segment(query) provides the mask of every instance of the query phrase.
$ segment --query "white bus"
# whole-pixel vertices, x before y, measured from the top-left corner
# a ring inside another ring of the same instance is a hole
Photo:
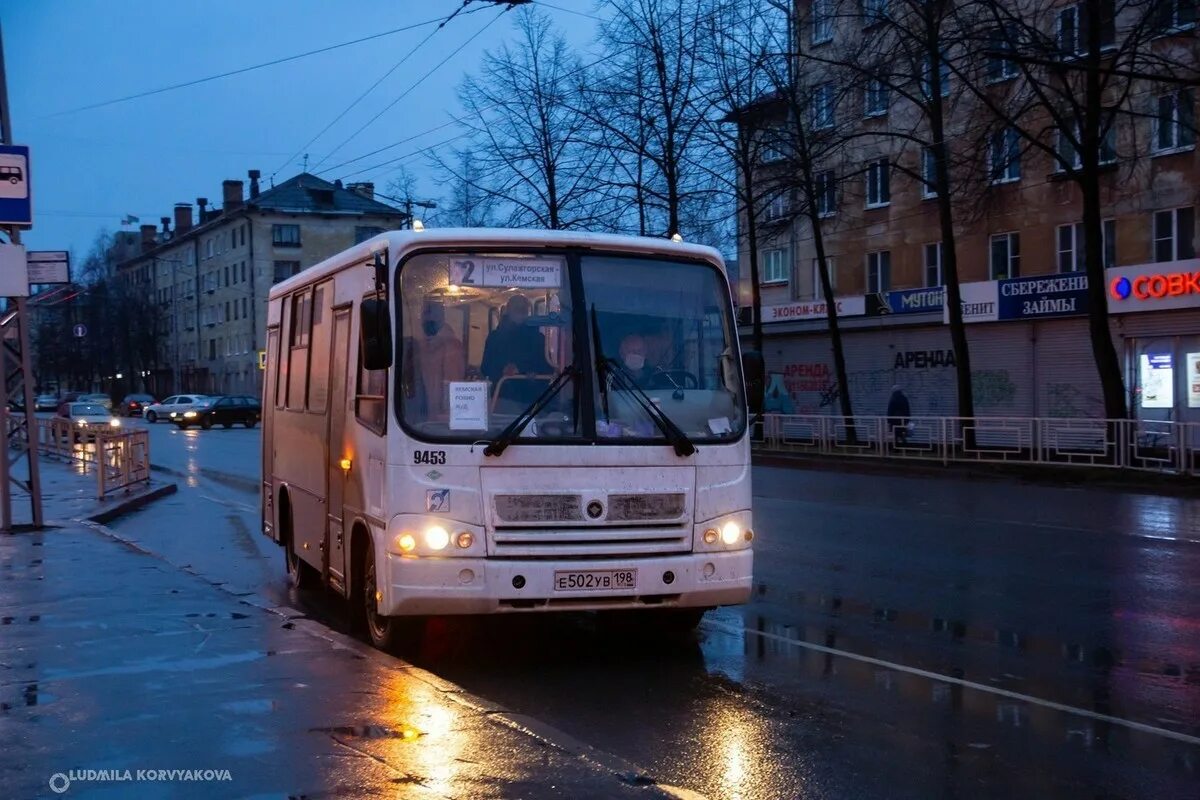
[[[720,255],[712,249],[665,240],[560,232],[470,229],[392,232],[377,236],[272,287],[269,298],[263,417],[263,531],[285,549],[288,574],[296,586],[326,585],[350,600],[376,647],[394,646],[407,616],[529,611],[643,609],[675,624],[694,626],[708,607],[746,602],[751,588],[753,538],[747,400],[729,287]]]

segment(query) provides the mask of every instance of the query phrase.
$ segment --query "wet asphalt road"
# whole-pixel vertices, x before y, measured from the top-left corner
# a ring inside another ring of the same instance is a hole
[[[763,467],[756,469],[756,597],[747,607],[710,612],[697,635],[672,639],[641,634],[622,620],[541,616],[432,621],[409,659],[476,694],[549,723],[592,745],[639,764],[662,781],[720,798],[965,797],[1200,798],[1200,500],[943,477],[915,478]],[[341,609],[321,597],[288,595],[280,552],[258,532],[258,497],[247,489],[257,475],[259,431],[181,431],[161,423],[152,427],[152,460],[182,474],[179,494],[114,524],[122,533],[217,582],[300,608],[331,627],[341,627]]]

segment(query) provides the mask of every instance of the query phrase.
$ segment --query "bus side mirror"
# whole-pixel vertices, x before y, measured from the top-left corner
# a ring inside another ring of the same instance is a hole
[[[742,353],[743,371],[745,378],[747,394],[747,401],[751,414],[758,415],[763,412],[765,389],[765,369],[764,360],[761,353],[754,351],[747,351]]]
[[[378,299],[364,299],[361,304],[360,347],[364,369],[377,370],[389,368],[392,364],[393,353],[388,304],[386,300]]]

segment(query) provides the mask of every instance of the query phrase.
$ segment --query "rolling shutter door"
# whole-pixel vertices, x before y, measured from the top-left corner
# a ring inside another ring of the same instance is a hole
[[[1036,339],[1034,349],[1037,390],[1036,406],[1031,410],[1031,416],[1065,418],[1104,418],[1104,402],[1096,367],[1086,318],[1055,319],[1035,322]],[[1121,358],[1122,348],[1117,346],[1118,358]]]

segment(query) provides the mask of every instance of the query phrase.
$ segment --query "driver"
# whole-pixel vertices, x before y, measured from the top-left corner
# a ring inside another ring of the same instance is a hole
[[[641,335],[634,333],[624,337],[619,346],[619,355],[621,362],[633,378],[638,386],[646,388],[655,374],[655,369],[647,365],[647,348],[645,340]]]

